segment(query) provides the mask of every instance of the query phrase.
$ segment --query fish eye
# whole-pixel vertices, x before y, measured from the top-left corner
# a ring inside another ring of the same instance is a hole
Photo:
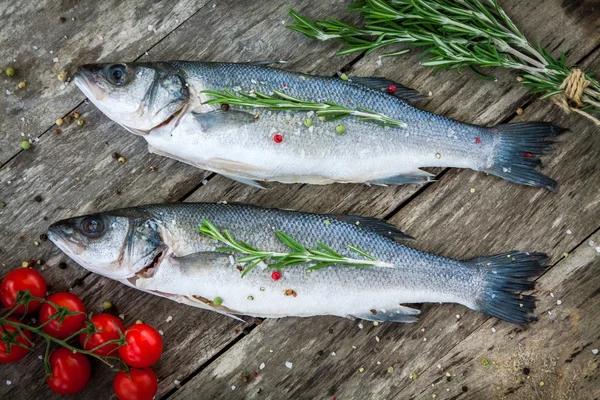
[[[117,86],[125,85],[126,81],[126,66],[122,64],[114,64],[109,67],[106,71],[106,76],[109,82]]]
[[[103,221],[99,218],[95,217],[85,217],[81,222],[81,230],[84,235],[90,238],[97,238],[101,236],[104,232],[105,228]]]

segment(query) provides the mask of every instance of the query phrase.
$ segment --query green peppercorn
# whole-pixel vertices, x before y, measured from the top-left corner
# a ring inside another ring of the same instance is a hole
[[[25,150],[26,150],[30,149],[31,145],[32,144],[28,142],[30,141],[24,140],[21,143],[21,148]]]
[[[107,300],[102,303],[102,308],[105,310],[107,310],[111,308],[112,307],[112,303],[109,301]]]
[[[5,71],[6,75],[10,77],[14,76],[15,74],[15,69],[12,67],[8,67]]]
[[[222,305],[223,301],[224,300],[220,297],[215,297],[213,300],[213,304],[216,306],[218,306]]]
[[[341,125],[337,125],[335,129],[337,134],[342,135],[346,132],[346,130],[345,126],[340,124]]]
[[[306,118],[304,121],[304,125],[307,127],[311,127],[313,124],[313,120],[310,118]]]

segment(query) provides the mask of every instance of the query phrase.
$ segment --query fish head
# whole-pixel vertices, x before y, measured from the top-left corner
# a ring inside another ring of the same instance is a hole
[[[51,225],[48,230],[48,236],[51,241],[72,259],[89,271],[123,282],[146,270],[151,269],[159,262],[165,252],[166,247],[163,242],[158,224],[151,216],[137,210],[126,209],[124,210],[94,214],[62,220]]]
[[[80,66],[74,76],[74,82],[87,98],[107,116],[134,134],[147,135],[152,129],[167,123],[177,115],[187,103],[189,99],[189,91],[183,76],[177,68],[167,63],[115,63],[113,64],[89,64]]]

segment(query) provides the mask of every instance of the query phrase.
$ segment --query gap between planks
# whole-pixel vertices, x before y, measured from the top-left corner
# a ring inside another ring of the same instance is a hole
[[[208,3],[201,7],[184,20],[156,42],[141,54],[134,59],[133,62],[137,61],[163,41],[199,12],[205,8],[208,4]],[[77,104],[64,115],[62,117],[63,119],[72,113],[84,104],[88,100],[85,98]],[[0,169],[7,165],[15,158],[21,154],[25,150],[21,149],[9,158],[8,158],[4,164],[0,164]],[[36,137],[39,139],[45,135],[49,132],[54,128],[56,124],[53,124]]]

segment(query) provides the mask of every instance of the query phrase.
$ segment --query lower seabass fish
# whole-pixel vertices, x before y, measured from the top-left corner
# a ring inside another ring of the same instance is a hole
[[[260,182],[275,181],[286,183],[330,184],[335,182],[386,185],[430,182],[435,176],[419,168],[426,167],[454,167],[486,172],[516,183],[556,190],[556,182],[536,170],[540,163],[539,156],[548,151],[554,137],[562,131],[557,125],[541,122],[504,124],[489,128],[463,123],[418,109],[409,103],[417,97],[416,92],[381,78],[351,77],[350,81],[332,77],[316,76],[253,64],[171,61],[173,62],[96,64],[80,66],[73,81],[102,112],[128,130],[145,138],[152,152],[173,158],[254,186],[260,186]],[[347,111],[356,113],[339,119],[323,116],[328,103],[343,108],[335,118]],[[263,104],[259,107],[259,94],[270,96],[270,108]],[[221,98],[213,94],[226,92],[238,100]],[[216,99],[223,104],[207,104]],[[310,107],[318,107],[317,114]]]
[[[290,316],[306,317],[320,315],[329,315],[375,321],[414,322],[419,311],[402,304],[428,302],[444,302],[459,303],[477,311],[517,324],[533,321],[534,297],[519,293],[532,289],[534,284],[527,279],[543,272],[548,259],[545,254],[514,251],[507,253],[461,261],[422,252],[400,244],[395,240],[411,238],[383,220],[349,215],[321,215],[241,205],[182,203],[140,206],[67,219],[52,224],[47,232],[50,240],[82,267],[135,288],[183,303],[233,316],[240,315],[274,318]],[[249,266],[252,255],[260,254],[258,261]],[[290,262],[292,255],[305,261]]]

